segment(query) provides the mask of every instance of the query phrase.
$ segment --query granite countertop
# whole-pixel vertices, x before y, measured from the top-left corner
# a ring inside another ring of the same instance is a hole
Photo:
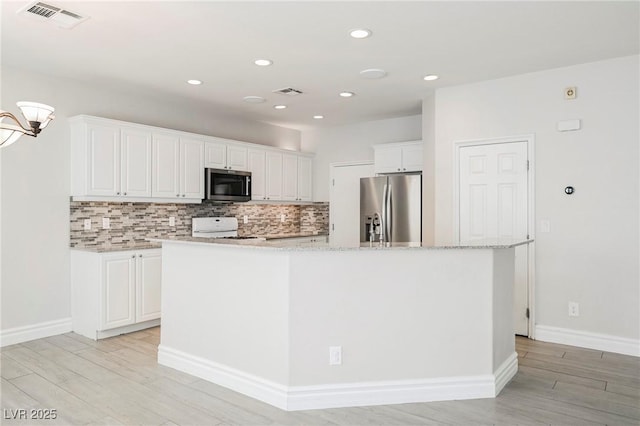
[[[106,246],[82,247],[70,247],[71,250],[83,251],[95,253],[105,253],[123,251],[143,250],[148,249],[157,249],[161,248],[161,244],[159,242],[146,241],[133,244],[114,244]]]
[[[306,232],[307,233],[287,234],[277,234],[262,236],[258,236],[261,238],[265,238],[266,240],[287,239],[297,238],[316,237],[324,238],[328,237],[328,234],[317,234]]]
[[[150,241],[157,243],[167,242],[172,243],[221,246],[227,246],[242,249],[256,249],[306,251],[342,251],[365,250],[388,250],[407,249],[411,250],[420,249],[494,249],[509,248],[534,242],[531,240],[484,240],[460,243],[442,244],[404,243],[389,243],[382,245],[378,243],[362,243],[350,246],[336,246],[326,242],[307,243],[289,242],[285,239],[275,240],[242,240],[214,239],[187,237],[176,237],[172,238],[166,238],[150,239]]]

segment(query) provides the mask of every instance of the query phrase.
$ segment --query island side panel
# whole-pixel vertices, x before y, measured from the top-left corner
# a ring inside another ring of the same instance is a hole
[[[288,255],[283,252],[247,249],[209,244],[190,244],[163,242],[161,355],[164,348],[184,353],[237,372],[282,385],[288,383]]]
[[[493,374],[493,323],[492,319],[493,277],[493,251],[489,249],[408,250],[317,251],[292,253],[290,306],[291,312],[291,361],[290,384],[294,386],[442,378],[479,377]],[[329,366],[329,346],[342,346],[342,365]]]
[[[494,290],[493,293],[493,332],[494,336],[493,343],[493,370],[495,374],[507,362],[511,359],[514,361],[517,369],[517,355],[515,351],[513,308],[515,267],[515,248],[493,249]]]

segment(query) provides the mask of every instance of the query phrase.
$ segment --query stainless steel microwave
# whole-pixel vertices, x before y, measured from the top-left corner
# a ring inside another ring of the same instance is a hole
[[[205,198],[209,200],[222,201],[246,202],[251,200],[251,172],[207,168],[205,171]]]

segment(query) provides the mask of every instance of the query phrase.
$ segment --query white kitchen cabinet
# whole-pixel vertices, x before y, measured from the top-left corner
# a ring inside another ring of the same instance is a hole
[[[243,146],[226,143],[221,140],[212,138],[205,142],[205,167],[208,168],[223,169],[245,171],[249,171],[248,160],[248,149]]]
[[[374,145],[374,169],[375,173],[401,173],[422,171],[423,165],[423,145],[422,141],[384,144]]]
[[[71,250],[72,316],[74,332],[95,340],[159,325],[160,321],[161,291],[161,249],[148,249],[101,253],[78,250]]]
[[[99,120],[71,120],[72,150],[72,195],[79,196],[120,197],[151,197],[151,132],[117,125],[112,123]]]
[[[152,168],[153,172],[152,187],[152,197],[201,200],[204,196],[204,143],[199,140],[179,137],[172,134],[153,133],[153,155]]]
[[[282,199],[290,201],[312,201],[312,159],[306,156],[283,154],[283,182]]]
[[[266,172],[265,187],[266,200],[270,200],[275,201],[282,200],[283,186],[283,154],[276,152],[267,151],[265,155]]]
[[[248,149],[248,169],[251,173],[252,200],[266,200],[266,151],[258,149]]]

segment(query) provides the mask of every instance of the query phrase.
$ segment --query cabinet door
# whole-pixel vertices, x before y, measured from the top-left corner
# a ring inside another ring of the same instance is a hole
[[[101,310],[102,308],[100,329],[104,330],[131,324],[135,323],[135,255],[131,254],[120,255],[104,256],[102,263],[103,274],[102,279]]]
[[[248,152],[247,148],[238,146],[229,145],[227,148],[227,165],[228,169],[235,170],[244,171],[248,171]]]
[[[422,171],[423,167],[423,147],[422,143],[413,145],[409,145],[402,148],[402,171],[405,172]]]
[[[182,138],[180,142],[180,193],[182,198],[204,199],[204,145],[202,141],[191,139]]]
[[[178,138],[172,135],[154,134],[152,148],[153,157],[152,166],[152,197],[163,197],[167,198],[171,197],[175,198],[180,196],[179,185],[180,147]]]
[[[312,159],[307,157],[298,157],[298,201],[312,201]]]
[[[219,143],[209,142],[205,142],[205,156],[204,167],[211,168],[221,169],[225,169],[227,164],[227,148],[225,144]]]
[[[121,195],[125,196],[150,197],[152,192],[151,187],[152,145],[152,140],[150,132],[127,128],[123,128],[121,132]]]
[[[374,169],[375,173],[396,173],[402,171],[402,147],[376,147],[374,154]]]
[[[120,129],[116,126],[88,124],[87,129],[88,152],[87,173],[88,178],[87,187],[87,195],[108,196],[115,196],[120,195]]]
[[[251,173],[252,196],[252,200],[266,200],[266,152],[263,150],[248,149],[248,169]]]
[[[298,156],[285,154],[282,157],[282,200],[298,200]]]
[[[272,152],[266,152],[265,156],[266,158],[266,200],[282,200],[283,171],[283,154]]]
[[[149,250],[137,254],[136,273],[137,271],[136,288],[136,322],[141,322],[160,318],[161,312],[161,252],[158,250]]]

